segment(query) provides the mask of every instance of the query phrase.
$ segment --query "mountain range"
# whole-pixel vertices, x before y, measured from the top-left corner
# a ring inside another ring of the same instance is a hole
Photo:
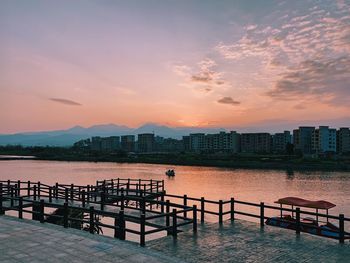
[[[221,128],[208,128],[184,127],[172,128],[167,126],[150,123],[148,123],[136,128],[131,128],[122,125],[110,124],[96,125],[89,127],[75,126],[65,130],[46,131],[38,132],[30,132],[11,134],[6,134],[0,135],[0,145],[11,145],[34,146],[72,146],[76,141],[94,136],[100,136],[105,137],[109,136],[136,135],[142,133],[153,133],[157,136],[161,136],[167,138],[174,138],[178,139],[185,135],[196,132],[213,133],[226,130]]]

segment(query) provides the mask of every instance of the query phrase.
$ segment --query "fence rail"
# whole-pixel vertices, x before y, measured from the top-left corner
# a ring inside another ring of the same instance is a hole
[[[323,214],[318,212],[305,211],[298,208],[289,208],[278,206],[267,205],[263,202],[259,203],[248,202],[234,199],[226,200],[208,200],[203,197],[199,198],[169,194],[164,189],[164,181],[133,179],[116,179],[97,181],[95,185],[56,184],[52,186],[38,182],[9,181],[0,181],[0,215],[10,210],[18,211],[18,217],[23,219],[23,213],[31,213],[34,218],[44,223],[47,217],[62,218],[65,228],[74,222],[85,225],[85,230],[92,231],[96,226],[112,229],[116,238],[125,239],[126,232],[138,235],[140,244],[144,247],[147,235],[163,231],[175,238],[181,227],[192,224],[192,229],[196,233],[198,216],[201,223],[206,222],[206,215],[216,216],[221,225],[225,219],[235,220],[237,216],[241,216],[258,219],[262,228],[265,224],[265,220],[269,219],[266,212],[279,211],[281,218],[284,212],[295,214],[296,233],[300,235],[302,223],[301,215],[315,216],[318,223],[320,218],[327,221],[332,220],[338,221],[339,230],[328,230],[340,235],[332,237],[343,243],[348,236],[344,229],[345,223],[350,222],[350,218],[346,217],[342,214],[336,215]],[[89,219],[73,218],[68,215],[69,209],[76,209],[88,215]],[[111,217],[115,223],[111,225],[91,220],[96,216]],[[64,215],[50,215],[44,212],[46,207],[64,210]],[[253,213],[243,209],[237,209],[237,205],[256,209],[260,212]],[[138,230],[126,227],[128,221],[140,225]],[[309,226],[319,231],[320,226]],[[128,211],[136,211],[136,217]],[[27,207],[33,207],[33,211],[30,211]],[[151,228],[146,231],[146,226]]]

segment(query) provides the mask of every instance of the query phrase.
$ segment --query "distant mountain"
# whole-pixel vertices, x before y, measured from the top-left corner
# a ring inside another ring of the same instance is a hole
[[[142,133],[153,133],[157,136],[160,136],[168,138],[179,138],[190,133],[200,132],[207,133],[214,133],[225,130],[224,129],[214,128],[194,128],[182,127],[174,128],[152,123],[148,123],[136,128],[136,129],[121,125],[110,124],[96,125],[86,128],[79,126],[75,126],[66,130],[45,131],[37,132],[31,132],[0,135],[0,145],[12,145],[35,146],[72,146],[76,141],[94,136],[107,136],[136,135]]]

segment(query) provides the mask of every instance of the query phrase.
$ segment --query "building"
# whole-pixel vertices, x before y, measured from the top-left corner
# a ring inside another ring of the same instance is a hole
[[[231,133],[222,132],[215,134],[209,134],[205,135],[204,139],[204,143],[203,150],[207,152],[227,152],[236,153],[240,151],[240,136],[237,132],[233,131],[229,132]]]
[[[189,135],[189,139],[190,151],[199,152],[204,150],[205,148],[205,134],[203,133],[194,133]]]
[[[133,135],[124,135],[122,136],[121,137],[121,150],[125,151],[126,152],[134,152],[135,150],[135,136]]]
[[[156,137],[156,150],[160,152],[178,152],[183,151],[184,148],[182,140],[179,140],[171,138],[165,138],[157,136]]]
[[[350,153],[350,129],[348,128],[340,128],[337,132],[337,151],[339,154]]]
[[[270,153],[272,148],[272,138],[270,134],[268,133],[242,133],[241,136],[241,152],[246,153]]]
[[[108,152],[116,151],[120,149],[120,137],[118,136],[102,137],[96,136],[91,138],[91,150],[95,151]]]
[[[101,137],[97,136],[93,137],[91,139],[91,150],[94,151],[101,151]]]
[[[307,154],[311,154],[313,153],[312,144],[312,135],[315,131],[315,127],[300,127],[297,129],[293,130],[293,139],[294,149],[296,153]]]
[[[327,126],[320,126],[319,128],[314,130],[312,134],[312,149],[313,153],[319,154],[330,153],[335,153],[337,148],[336,147],[337,142],[336,135],[337,137],[336,129],[331,129]]]
[[[138,152],[143,152],[143,153],[147,152],[151,152],[155,151],[155,138],[153,133],[145,133],[141,134],[138,134],[138,143],[137,141]]]
[[[190,151],[190,136],[183,136],[182,139],[183,147],[184,151]]]
[[[292,143],[292,137],[290,131],[285,131],[282,133],[277,133],[272,136],[272,151],[275,153],[286,153],[287,147],[287,145]]]

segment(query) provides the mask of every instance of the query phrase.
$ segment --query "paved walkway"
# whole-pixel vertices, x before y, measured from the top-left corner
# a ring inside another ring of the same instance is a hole
[[[337,241],[302,233],[298,238],[293,231],[269,226],[265,226],[265,230],[261,230],[257,224],[244,221],[226,222],[221,227],[217,224],[211,224],[199,225],[198,233],[194,235],[191,231],[179,233],[175,242],[171,236],[147,242],[144,249],[133,243],[97,235],[92,235],[84,231],[73,229],[64,229],[63,227],[29,220],[20,220],[16,218],[7,216],[0,216],[0,262],[28,262],[32,263],[39,262],[153,262],[242,262],[350,262],[350,244],[348,240],[345,245],[339,245]]]
[[[221,228],[218,224],[209,224],[200,226],[196,236],[190,231],[179,234],[175,242],[171,236],[156,240],[146,243],[148,249],[159,251],[169,256],[176,257],[187,262],[295,262],[350,262],[350,244],[348,239],[344,245],[340,245],[338,241],[314,236],[304,233],[297,237],[294,231],[268,226],[262,231],[258,224],[237,220],[233,223],[229,222],[225,222]]]
[[[12,262],[28,262],[32,263],[47,262],[77,262],[156,262],[184,262],[181,260],[177,260],[155,251],[151,251],[141,247],[136,244],[107,237],[97,235],[93,235],[84,231],[73,229],[66,229],[60,226],[49,224],[41,224],[38,222],[24,219],[22,220],[7,216],[0,216],[0,263]]]

